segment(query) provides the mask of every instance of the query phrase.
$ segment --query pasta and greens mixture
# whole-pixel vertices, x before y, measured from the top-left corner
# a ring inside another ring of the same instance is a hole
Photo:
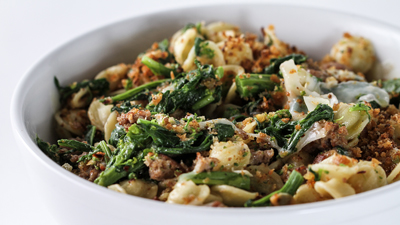
[[[155,43],[131,64],[119,64],[103,70],[92,80],[84,80],[63,87],[55,77],[55,83],[60,95],[61,109],[54,115],[60,140],[52,145],[37,137],[36,141],[41,150],[62,167],[85,179],[118,192],[170,203],[218,207],[245,207],[276,206],[314,202],[345,197],[387,185],[400,179],[399,152],[400,138],[400,79],[381,81],[367,81],[366,76],[376,61],[372,44],[369,40],[346,33],[322,60],[314,61],[301,51],[277,38],[273,25],[262,29],[262,40],[255,34],[242,32],[237,26],[221,22],[189,24],[168,39]]]

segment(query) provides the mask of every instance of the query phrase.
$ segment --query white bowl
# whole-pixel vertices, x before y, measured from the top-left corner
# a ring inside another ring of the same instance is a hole
[[[374,44],[379,60],[399,66],[400,33],[398,29],[364,18],[318,9],[290,6],[257,4],[251,5],[209,6],[179,9],[141,16],[108,25],[83,35],[59,47],[38,62],[23,78],[19,83],[12,99],[11,116],[14,134],[29,168],[29,172],[35,187],[51,213],[63,224],[193,224],[256,224],[260,222],[271,224],[343,224],[364,221],[378,212],[399,207],[400,189],[400,182],[371,191],[346,198],[309,204],[268,208],[214,208],[173,205],[117,193],[87,181],[67,171],[49,159],[34,143],[36,133],[43,139],[54,143],[56,139],[53,128],[53,115],[59,106],[57,92],[52,78],[57,75],[62,85],[88,78],[93,78],[96,73],[112,65],[122,62],[133,62],[139,53],[150,47],[152,43],[169,37],[176,31],[188,23],[204,20],[208,22],[220,20],[239,25],[243,30],[258,33],[262,26],[275,25],[278,37],[291,44],[295,45],[316,59],[322,58],[345,31],[369,38]]]

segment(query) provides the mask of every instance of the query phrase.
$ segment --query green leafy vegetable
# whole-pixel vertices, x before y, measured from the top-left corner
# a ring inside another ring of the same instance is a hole
[[[93,146],[94,143],[94,139],[96,134],[96,127],[91,125],[88,125],[87,128],[88,130],[85,136],[85,140],[89,145]]]
[[[201,65],[197,62],[198,69],[185,73],[181,74],[171,81],[173,88],[172,92],[169,90],[163,93],[161,101],[156,106],[148,105],[147,108],[153,112],[169,114],[174,112],[178,109],[183,109],[181,110],[192,112],[202,108],[209,104],[218,102],[221,98],[221,87],[218,83],[213,65]],[[216,84],[212,86],[206,86],[205,82]]]
[[[129,132],[119,141],[117,149],[113,153],[112,151],[110,159],[107,165],[105,171],[104,170],[94,182],[102,186],[108,186],[112,184],[125,177],[129,177],[129,174],[134,173],[145,167],[143,160],[147,152],[143,151],[150,143],[149,135],[141,128],[135,124],[129,128]]]
[[[363,103],[359,102],[361,103],[358,103],[355,105],[351,107],[350,107],[349,111],[351,112],[356,111],[364,112],[368,115],[369,121],[371,118],[371,116],[368,111],[371,109],[371,108]]]
[[[227,124],[217,123],[215,126],[215,128],[217,132],[217,136],[219,141],[226,141],[227,138],[231,138],[235,133],[235,131],[232,127],[231,125]]]
[[[209,150],[212,143],[212,135],[209,135],[203,132],[197,132],[195,133],[185,141],[181,141],[179,137],[177,137],[175,132],[166,129],[153,122],[141,119],[138,119],[138,125],[153,139],[152,149],[157,153],[167,154],[172,155],[176,155],[194,153]]]
[[[116,124],[116,128],[112,131],[111,136],[108,142],[115,147],[117,147],[119,140],[125,136],[126,135],[125,128],[122,126],[118,124]]]
[[[288,60],[293,59],[295,63],[296,64],[300,64],[306,61],[307,59],[307,57],[303,55],[299,54],[293,54],[280,58],[275,58],[270,60],[270,64],[266,69],[265,67],[264,73],[269,74],[279,74],[279,68],[282,63]]]
[[[38,137],[36,137],[36,141],[35,139],[37,145],[42,151],[44,153],[49,157],[55,162],[58,164],[61,164],[61,158],[59,154],[59,150],[57,146],[58,145],[50,145],[49,143],[42,140]]]
[[[333,121],[334,115],[333,109],[328,105],[324,104],[319,104],[318,106],[303,119],[298,122],[299,127],[301,128],[299,130],[295,129],[288,142],[284,147],[280,153],[280,155],[286,153],[292,153],[296,151],[296,146],[300,139],[305,133],[314,123],[322,120]]]
[[[247,190],[251,189],[250,188],[250,179],[248,176],[240,174],[240,173],[229,172],[217,171],[213,171],[211,172],[205,172],[199,173],[191,172],[183,174],[179,176],[179,181],[187,180],[191,180],[196,184],[219,185],[227,185]]]
[[[87,100],[88,104],[92,101],[93,97],[98,96],[104,95],[109,89],[109,83],[105,78],[92,80],[90,81],[83,81],[78,83],[74,83],[69,86],[65,87],[61,87],[57,78],[55,76],[54,78],[54,82],[59,92],[60,98],[60,103],[65,103],[65,102],[72,94],[76,93],[82,88],[88,88],[90,95]]]
[[[268,195],[260,199],[254,201],[250,200],[245,203],[245,207],[254,207],[269,206],[270,204],[270,200],[273,195],[280,193],[286,193],[292,195],[294,195],[301,184],[303,184],[304,180],[303,176],[298,172],[295,170],[293,170],[284,186],[279,190],[271,193]]]
[[[214,50],[213,50],[210,48],[208,46],[209,43],[207,41],[206,43],[204,39],[197,37],[196,36],[194,47],[194,49],[196,56],[206,56],[207,58],[212,59],[215,55]]]
[[[176,69],[174,68],[169,68],[158,62],[152,59],[147,56],[143,56],[141,60],[142,63],[147,66],[151,70],[153,74],[157,75],[161,75],[166,77],[170,77],[170,74],[171,72],[176,73]]]
[[[148,89],[153,89],[159,85],[165,82],[170,81],[169,79],[162,79],[164,80],[159,80],[151,82],[145,84],[130,90],[118,95],[111,97],[110,99],[112,102],[123,101],[130,99],[140,93]],[[104,102],[107,99],[102,99],[98,101]]]
[[[275,82],[270,79],[272,75],[262,74],[247,74],[245,75],[236,76],[235,81],[236,81],[237,91],[240,94],[241,98],[245,98],[256,97],[262,92],[267,91],[272,91],[276,88],[274,87],[280,84]]]

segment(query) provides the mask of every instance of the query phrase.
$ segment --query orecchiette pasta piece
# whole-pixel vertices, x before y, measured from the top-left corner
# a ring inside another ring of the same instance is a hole
[[[239,37],[237,38],[230,38],[226,40],[223,42],[218,43],[218,45],[222,51],[224,58],[226,64],[231,65],[240,65],[245,62],[248,61],[253,61],[253,53],[248,43],[245,42],[243,38]]]
[[[312,164],[314,165],[309,166],[312,170],[319,173],[321,181],[328,181],[335,178],[345,182],[352,176],[358,172],[357,160],[349,157],[337,154],[335,154],[317,164]]]
[[[307,184],[303,184],[297,189],[296,193],[293,197],[295,201],[297,204],[306,203],[316,202],[317,201],[322,200],[321,195],[316,192],[314,188]]]
[[[86,110],[73,109],[69,110],[67,109],[63,109],[55,113],[55,119],[58,125],[57,130],[58,134],[63,138],[68,138],[72,136],[71,134],[77,135],[78,136],[83,135],[86,130],[86,127],[89,123],[87,115]]]
[[[394,183],[392,182],[399,181],[400,179],[400,163],[398,163],[394,169],[392,171],[387,178],[387,182],[390,183]]]
[[[104,137],[107,143],[111,136],[112,131],[117,127],[115,126],[118,122],[117,119],[118,113],[117,111],[113,111],[109,116],[104,126]]]
[[[228,39],[229,37],[233,37],[237,36],[241,34],[239,27],[238,27],[234,25],[222,22],[214,22],[206,26],[206,35],[208,39],[214,42],[219,42]]]
[[[197,28],[191,28],[180,34],[176,39],[173,44],[173,51],[175,58],[178,63],[182,65],[188,57],[189,53],[194,45],[196,37],[202,37],[198,33],[196,29]]]
[[[110,105],[105,105],[99,101],[98,100],[94,100],[89,107],[88,111],[88,115],[91,123],[92,125],[96,126],[96,128],[104,132],[104,127],[107,121],[107,120],[111,113],[111,108],[114,106]]]
[[[333,198],[335,199],[352,195],[356,194],[356,193],[352,186],[347,183],[344,182],[337,178],[335,178],[325,182],[323,181],[318,181],[316,182],[314,187],[317,193],[318,192],[322,197],[329,198]]]
[[[210,49],[214,53],[212,58],[211,58],[207,55],[196,56],[195,49],[194,45],[187,56],[187,57],[182,66],[185,72],[186,71],[190,71],[196,69],[197,67],[195,64],[195,59],[197,59],[202,65],[207,64],[213,65],[215,67],[225,65],[225,62],[224,57],[222,52],[214,42],[209,41],[205,41],[203,46]]]
[[[197,185],[192,181],[188,181],[180,182],[176,184],[173,190],[169,195],[168,198],[167,203],[181,204],[190,205],[202,205],[208,197],[210,194],[210,188],[206,185]]]
[[[76,93],[72,94],[71,99],[70,103],[69,101],[69,106],[73,109],[82,108],[88,105],[88,102],[86,96],[89,92],[88,88],[86,87],[87,88],[82,88]]]
[[[127,193],[124,188],[122,188],[120,184],[114,184],[107,187],[107,188],[114,191],[125,194],[127,194]]]
[[[230,103],[237,98],[236,88],[236,84],[234,80],[236,76],[244,74],[245,72],[244,68],[240,66],[236,65],[226,65],[222,66],[222,67],[224,71],[224,75],[221,81],[223,84],[223,92],[225,92],[226,90],[225,104]]]
[[[334,119],[339,123],[345,126],[348,132],[346,139],[350,141],[351,140],[356,139],[358,136],[369,122],[369,118],[368,114],[364,111],[350,111],[350,108],[355,105],[353,104],[340,103],[339,107],[336,112],[334,116]]]
[[[231,140],[227,142],[216,142],[211,146],[210,157],[217,158],[219,161],[218,166],[214,167],[214,170],[218,170],[220,169],[227,170],[231,170],[232,168],[236,170],[240,170],[250,162],[250,157],[251,155],[249,147],[241,141],[232,142]],[[223,166],[223,168],[220,167]]]
[[[227,185],[216,185],[211,187],[212,194],[213,193],[217,193],[222,197],[223,201],[224,204],[228,206],[243,206],[245,202],[249,200],[250,199],[255,199],[258,195],[258,193],[253,193],[234,187]]]
[[[259,193],[266,194],[266,195],[271,193],[283,187],[283,183],[281,177],[276,173],[272,171],[271,170],[267,165],[263,164],[260,165],[247,167],[248,170],[253,176],[250,177],[251,186],[253,189]]]
[[[221,196],[217,193],[213,192],[211,192],[209,196],[208,196],[204,202],[204,204],[205,204],[216,201],[223,202],[223,200]]]
[[[98,74],[96,75],[95,79],[97,79],[106,78],[109,83],[109,90],[112,91],[116,90],[122,78],[123,79],[125,77],[128,71],[129,67],[126,65],[121,63],[121,64],[116,65],[108,68],[107,69],[102,71]]]
[[[356,72],[360,72],[365,73],[369,71],[373,64],[375,60],[375,55],[373,47],[370,41],[362,37],[352,36],[346,32],[342,39],[332,47],[330,54],[332,58],[333,58],[338,62],[347,66],[352,69]]]
[[[382,167],[378,165],[380,164],[379,163],[376,159],[372,161],[360,161],[358,164],[358,170],[357,174],[353,175],[348,181],[349,184],[355,189],[356,193],[359,193],[374,189],[383,186],[387,184],[386,174]]]
[[[255,129],[257,126],[257,122],[255,121],[252,122],[247,124],[246,125],[243,129],[243,131],[247,132],[248,133],[253,133]]]
[[[280,53],[280,55],[287,55],[289,47],[289,45],[283,42],[279,39],[277,37],[275,33],[275,29],[273,25],[269,25],[268,27],[263,29],[264,43],[265,44],[269,46],[274,46]]]
[[[157,195],[158,187],[155,183],[150,182],[138,179],[134,180],[127,180],[120,182],[120,186],[127,192],[125,193],[132,195],[151,199],[155,197]]]

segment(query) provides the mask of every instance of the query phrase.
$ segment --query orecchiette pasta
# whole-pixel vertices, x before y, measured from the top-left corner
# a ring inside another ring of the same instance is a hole
[[[125,77],[129,69],[127,65],[123,64],[118,64],[120,65],[117,65],[110,67],[96,75],[95,79],[106,78],[109,83],[109,90],[112,91],[116,90],[122,78],[123,79]]]
[[[400,163],[398,164],[397,164],[395,168],[393,170],[389,175],[387,178],[387,182],[390,183],[397,181],[399,181],[400,179]]]
[[[382,167],[378,164],[377,160],[372,160],[374,161],[361,161],[357,164],[358,168],[358,173],[352,176],[351,176],[347,182],[355,189],[356,193],[359,193],[374,189],[383,186],[387,184],[386,174]]]
[[[126,193],[132,195],[151,199],[155,197],[157,195],[158,187],[155,183],[150,183],[152,182],[145,181],[138,179],[134,180],[127,180],[120,182],[120,186],[124,189]]]
[[[196,37],[202,37],[197,32],[196,28],[192,28],[187,30],[183,33],[178,36],[174,42],[173,53],[174,51],[175,58],[178,63],[182,65],[186,60],[188,57],[189,53],[194,45]]]
[[[55,114],[55,119],[57,123],[58,127],[57,129],[58,133],[61,137],[68,138],[72,136],[72,134],[77,135],[83,135],[86,129],[86,124],[87,126],[88,122],[85,110],[73,109],[69,110],[65,109],[62,109]]]
[[[248,43],[245,43],[244,39],[240,37],[236,38],[230,38],[223,42],[218,43],[218,45],[222,51],[224,58],[226,64],[231,65],[241,65],[245,62],[248,62],[253,60],[253,53]]]
[[[295,201],[297,204],[306,203],[316,202],[322,200],[322,198],[318,192],[308,184],[303,184],[297,189],[296,193],[293,197]]]
[[[317,164],[310,165],[310,168],[314,171],[320,173],[320,181],[328,181],[335,178],[341,181],[346,181],[352,176],[358,172],[357,160],[341,155],[335,154]]]
[[[249,163],[250,159],[250,151],[247,145],[241,141],[232,142],[231,140],[227,142],[218,142],[214,143],[211,147],[210,156],[219,160],[219,166],[214,168],[216,170],[222,169],[226,170],[235,169],[241,169]],[[223,168],[220,167],[223,166]]]
[[[228,39],[228,37],[234,37],[241,34],[239,27],[238,27],[234,25],[223,22],[214,22],[206,26],[206,35],[208,39],[212,41],[217,43],[218,42]]]
[[[275,47],[280,53],[280,55],[286,55],[287,53],[288,45],[280,40],[281,39],[278,39],[275,33],[275,29],[273,25],[270,25],[262,30],[263,32],[264,40],[264,44],[271,46],[271,45]]]
[[[110,139],[112,131],[117,127],[115,126],[118,122],[117,119],[118,113],[117,111],[113,111],[109,116],[106,121],[106,122],[104,126],[104,137],[107,142],[108,142],[109,138]]]
[[[193,205],[202,205],[208,197],[210,194],[210,188],[206,185],[197,185],[192,181],[185,181],[176,184],[173,191],[169,194],[167,202],[170,203],[178,204]]]
[[[73,94],[70,102],[69,103],[70,107],[74,109],[81,108],[82,108],[88,105],[87,97],[86,99],[85,97],[89,92],[88,88],[81,88],[78,92]]]
[[[226,185],[216,185],[211,187],[211,192],[219,194],[222,198],[223,199],[223,203],[229,206],[242,206],[247,200],[256,198],[258,195],[258,193],[252,193],[241,189]]]
[[[253,175],[250,179],[252,186],[256,188],[253,189],[259,193],[266,194],[270,193],[283,187],[283,182],[280,176],[272,170],[266,165],[265,164],[261,164],[261,165],[254,166],[250,166],[248,167],[248,171]]]
[[[315,190],[323,197],[328,198],[332,198],[336,199],[356,194],[355,193],[355,191],[351,185],[342,181],[338,178],[334,178],[327,181],[325,182],[319,181],[315,183]]]
[[[336,44],[332,47],[330,55],[338,62],[343,64],[351,68],[355,71],[365,73],[369,71],[373,64],[375,60],[374,51],[373,47],[370,41],[362,37],[351,36],[349,33],[345,33],[343,38]]]
[[[92,125],[96,126],[96,128],[104,132],[105,125],[111,113],[111,108],[114,106],[110,105],[105,105],[99,101],[98,100],[94,100],[90,105],[88,111],[88,115]]]
[[[339,123],[345,126],[349,134],[345,137],[349,140],[352,140],[357,138],[357,137],[362,131],[368,123],[369,121],[369,117],[366,111],[351,111],[350,108],[355,105],[341,103],[340,104],[336,112],[334,117],[338,122]]]
[[[196,56],[195,49],[195,47],[193,46],[187,56],[182,66],[185,72],[186,71],[190,71],[194,69],[196,69],[195,60],[196,59],[202,64],[208,64],[213,65],[216,67],[220,66],[225,65],[225,63],[224,56],[222,52],[214,42],[210,41],[207,41],[203,42],[207,45],[206,47],[210,49],[214,53],[212,58],[211,59],[208,55]]]

